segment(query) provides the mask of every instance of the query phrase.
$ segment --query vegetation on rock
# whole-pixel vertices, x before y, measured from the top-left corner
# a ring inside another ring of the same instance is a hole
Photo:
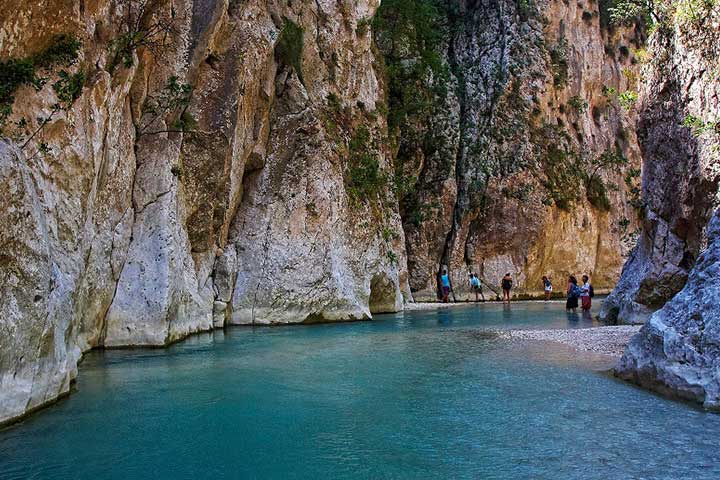
[[[116,5],[120,18],[120,34],[110,42],[110,60],[107,71],[114,72],[119,65],[129,69],[134,65],[136,52],[140,49],[147,49],[156,58],[162,58],[162,54],[172,42],[177,34],[175,26],[175,11],[172,7],[164,9],[161,4],[147,0],[119,0]]]
[[[188,110],[192,98],[193,90],[191,85],[180,82],[177,76],[171,76],[160,92],[148,94],[143,106],[141,122],[137,127],[137,135],[154,134],[168,132],[186,132],[192,130],[197,124]],[[170,115],[174,115],[175,119],[166,127],[157,123]]]
[[[281,65],[285,65],[293,68],[301,82],[304,82],[302,68],[302,55],[304,43],[304,31],[302,27],[290,20],[286,19],[282,31],[281,31],[275,47],[275,58]]]
[[[561,88],[567,85],[568,79],[568,46],[565,38],[561,37],[550,51],[551,66],[553,77],[553,83],[555,87]]]
[[[446,95],[449,70],[442,60],[440,53],[445,22],[441,2],[433,0],[388,0],[381,4],[372,23],[378,48],[383,55],[386,79],[387,105],[387,120],[391,141],[396,144],[394,187],[401,204],[422,208],[415,196],[416,174],[410,166],[417,150],[432,148],[425,130],[427,120],[441,99]]]
[[[387,184],[387,179],[380,167],[378,156],[376,152],[375,143],[367,126],[361,125],[356,130],[349,143],[349,155],[347,167],[346,183],[347,191],[355,201],[368,201],[378,195]]]
[[[58,66],[68,67],[76,61],[82,43],[72,35],[61,34],[54,37],[48,46],[36,55],[20,58],[12,58],[0,62],[0,134],[4,133],[8,117],[12,114],[12,109],[15,99],[15,93],[23,85],[32,86],[38,92],[46,83],[49,78],[39,75],[43,71],[48,73],[51,68]],[[60,90],[66,97],[58,99],[67,106],[68,88],[77,88],[79,77],[69,78],[67,72],[64,72],[65,77],[60,79],[54,87],[56,91]],[[27,121],[21,120],[17,127],[23,127],[27,125]],[[74,85],[65,85],[70,83]]]

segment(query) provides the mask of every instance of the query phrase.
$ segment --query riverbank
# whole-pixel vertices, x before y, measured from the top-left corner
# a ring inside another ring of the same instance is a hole
[[[405,311],[429,310],[467,306],[473,305],[492,304],[502,304],[502,300],[488,300],[484,302],[477,302],[473,301],[462,301],[446,303],[438,302],[415,302],[407,303],[403,306]],[[565,298],[561,299],[554,299],[546,301],[543,299],[533,299],[513,300],[510,305],[520,304],[533,302],[534,303],[546,303],[565,304]]]
[[[500,332],[501,336],[511,339],[543,341],[550,341],[569,346],[578,350],[620,357],[632,337],[639,332],[641,326],[602,326],[589,328],[569,329],[525,330],[505,330]]]

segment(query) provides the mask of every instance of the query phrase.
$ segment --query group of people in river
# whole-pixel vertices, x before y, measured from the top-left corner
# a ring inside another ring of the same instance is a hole
[[[594,296],[594,290],[588,275],[581,275],[582,285],[579,285],[577,278],[573,275],[569,275],[566,292],[567,296],[566,303],[566,310],[569,312],[575,312],[579,306],[584,311],[590,311],[592,304],[592,299]],[[440,277],[441,297],[443,303],[448,303],[451,292],[455,299],[447,269],[444,268]],[[501,278],[502,300],[503,304],[509,304],[511,300],[511,291],[513,287],[513,279],[509,271]],[[469,278],[471,291],[475,294],[475,302],[481,301],[485,302],[481,281],[475,273],[471,272]],[[547,276],[543,276],[542,281],[545,301],[550,300],[553,290],[553,285],[551,280]]]

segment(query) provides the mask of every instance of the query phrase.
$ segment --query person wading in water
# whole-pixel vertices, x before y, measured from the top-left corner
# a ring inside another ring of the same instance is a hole
[[[580,287],[580,291],[581,309],[586,312],[591,309],[591,299],[594,294],[593,288],[589,282],[589,278],[587,275],[583,275],[582,278],[583,285]]]
[[[442,296],[442,303],[449,303],[449,297],[451,290],[450,280],[448,274],[447,269],[443,268],[442,273],[440,280],[441,280]]]
[[[478,295],[482,296],[482,302],[485,302],[484,293],[483,295],[482,286],[478,278],[475,273],[470,273],[470,281],[471,289],[475,294],[476,302],[479,302]]]
[[[552,284],[548,277],[547,276],[543,276],[542,278],[545,297],[545,301],[549,301],[552,291]]]
[[[579,288],[577,284],[577,279],[572,274],[568,279],[566,308],[566,311],[575,313],[578,306]]]
[[[503,292],[503,303],[510,303],[510,294],[513,283],[512,277],[509,272],[502,278],[501,284]]]

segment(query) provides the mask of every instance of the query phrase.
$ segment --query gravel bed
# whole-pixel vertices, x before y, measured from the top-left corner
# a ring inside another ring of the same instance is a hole
[[[513,330],[503,331],[500,335],[515,339],[547,341],[552,341],[564,344],[579,350],[599,353],[616,356],[621,356],[630,339],[640,330],[641,326],[605,326],[601,327],[572,329],[523,330]]]

